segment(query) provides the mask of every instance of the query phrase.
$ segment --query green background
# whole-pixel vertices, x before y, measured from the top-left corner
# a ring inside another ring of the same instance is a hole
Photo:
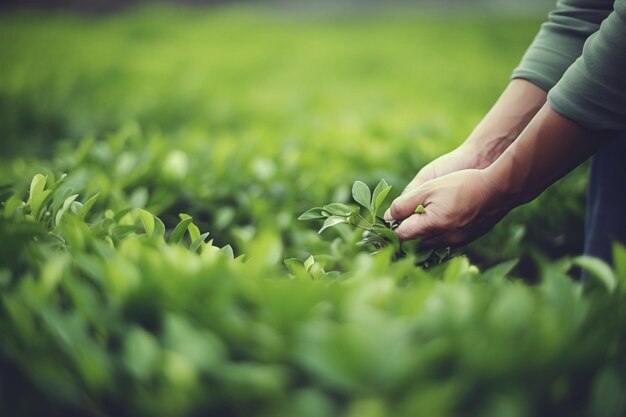
[[[360,235],[346,227],[317,234],[315,224],[295,220],[307,209],[333,202],[351,203],[351,183],[360,179],[373,188],[382,177],[394,186],[390,197],[396,196],[423,164],[461,143],[499,95],[542,19],[410,9],[306,14],[245,5],[209,9],[147,7],[108,16],[16,11],[0,15],[0,174],[2,213],[0,236],[0,411],[12,415],[81,415],[454,416],[621,415],[624,410],[624,287],[626,252],[616,247],[617,269],[580,257],[584,211],[585,167],[579,169],[531,204],[516,210],[486,236],[460,252],[464,255],[426,271],[414,266],[412,257],[395,263],[388,251],[372,256],[355,245]],[[189,229],[179,244],[171,237],[184,212],[212,241],[195,252],[187,249],[198,234]],[[42,173],[51,192],[39,211],[34,200],[46,190],[28,187],[36,173]],[[306,259],[313,254],[316,267],[285,269],[284,258]],[[165,223],[165,238],[148,230],[152,213]],[[590,267],[595,278],[577,283],[575,264]],[[97,201],[83,220],[79,209],[96,193]]]

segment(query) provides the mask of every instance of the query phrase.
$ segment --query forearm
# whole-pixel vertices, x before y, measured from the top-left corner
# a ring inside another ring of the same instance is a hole
[[[474,130],[462,146],[475,153],[477,162],[476,168],[485,168],[498,158],[513,142],[525,128],[546,101],[547,92],[528,81],[520,79],[516,79],[511,81],[492,108]]]
[[[495,191],[495,195],[510,209],[533,199],[550,185],[569,172],[597,151],[612,137],[612,133],[587,130],[552,110],[549,105],[545,104],[514,143],[491,166],[484,170],[486,180]]]

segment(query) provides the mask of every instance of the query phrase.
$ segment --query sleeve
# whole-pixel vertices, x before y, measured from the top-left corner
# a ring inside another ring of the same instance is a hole
[[[615,0],[614,9],[602,23],[599,30],[588,39],[584,46],[582,54],[567,70],[561,79],[548,94],[548,102],[554,111],[587,128],[601,130],[626,130],[626,0]]]
[[[564,73],[581,54],[584,44],[588,37],[599,29],[601,23],[613,10],[613,0],[558,0],[555,9],[549,15],[548,21],[542,25],[540,30],[524,55],[520,63],[513,73],[511,78],[524,78],[548,92],[559,81]]]

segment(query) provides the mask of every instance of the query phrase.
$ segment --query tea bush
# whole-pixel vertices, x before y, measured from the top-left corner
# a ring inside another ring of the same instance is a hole
[[[316,225],[296,219],[313,206],[353,211],[356,203],[365,204],[362,215],[371,223],[423,163],[458,144],[495,98],[539,21],[477,17],[404,14],[303,17],[240,7],[192,11],[152,7],[105,18],[11,12],[0,17],[0,134],[2,138],[0,205],[0,415],[189,416],[197,415],[322,416],[619,416],[625,413],[626,249],[616,246],[614,271],[598,260],[579,256],[584,174],[576,171],[534,203],[513,212],[494,232],[444,262],[415,266],[425,260],[407,249],[399,253],[393,237],[367,237],[347,218],[318,236]],[[374,203],[361,198],[383,178]],[[575,279],[578,267],[590,271],[585,283]],[[354,202],[350,186],[360,181]]]

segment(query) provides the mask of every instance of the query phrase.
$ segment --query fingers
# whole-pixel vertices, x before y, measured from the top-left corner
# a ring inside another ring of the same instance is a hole
[[[395,201],[393,201],[389,209],[385,212],[384,216],[385,220],[390,221],[394,219],[397,220],[403,220],[414,214],[417,206],[422,205],[426,206],[427,204],[425,194],[420,187],[398,197]]]
[[[418,238],[422,240],[436,237],[438,235],[432,228],[429,221],[424,214],[413,214],[402,222],[395,231],[398,237],[401,241],[412,240]]]

